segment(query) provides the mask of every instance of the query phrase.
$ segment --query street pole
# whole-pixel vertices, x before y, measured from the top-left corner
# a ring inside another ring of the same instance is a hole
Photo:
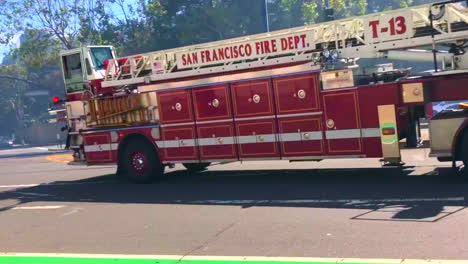
[[[269,24],[269,20],[268,5],[268,0],[264,0],[264,4],[265,16],[265,26],[266,32],[270,32]]]
[[[324,7],[325,13],[325,22],[331,21],[334,20],[334,10],[335,9],[331,8],[330,9],[329,0],[325,0],[324,5],[325,3],[325,9]]]

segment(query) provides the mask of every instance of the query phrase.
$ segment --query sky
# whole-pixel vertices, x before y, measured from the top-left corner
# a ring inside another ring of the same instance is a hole
[[[2,61],[4,57],[9,51],[11,47],[19,47],[19,41],[20,33],[13,38],[11,45],[0,45],[0,62]]]
[[[6,54],[7,54],[12,47],[19,47],[19,38],[21,35],[21,33],[18,33],[13,39],[11,44],[9,45],[0,45],[0,63],[1,63]],[[112,13],[118,17],[123,15],[122,11],[119,6],[118,6],[114,4],[110,6]],[[136,0],[125,0],[126,5],[127,4],[133,5],[138,1]]]

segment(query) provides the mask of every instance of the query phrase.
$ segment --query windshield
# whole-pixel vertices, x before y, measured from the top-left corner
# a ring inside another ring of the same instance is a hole
[[[96,48],[91,48],[91,56],[96,70],[100,70],[104,69],[104,61],[113,58],[112,54],[111,49],[110,47],[94,47]]]

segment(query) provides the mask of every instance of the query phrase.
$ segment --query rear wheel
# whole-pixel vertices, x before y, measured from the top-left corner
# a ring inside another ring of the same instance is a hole
[[[202,171],[207,169],[207,167],[212,163],[207,162],[205,163],[183,163],[183,166],[189,171],[193,172],[197,172]]]
[[[406,147],[411,148],[413,148],[418,147],[420,138],[420,129],[419,118],[417,114],[416,116],[415,109],[410,109],[409,119],[407,131],[406,136]]]
[[[155,180],[163,177],[164,172],[164,168],[159,159],[156,151],[152,145],[140,139],[135,139],[127,143],[120,157],[119,162],[118,174],[136,183],[149,183]]]
[[[464,171],[466,172],[468,168],[468,130],[466,131],[465,131],[462,137],[461,145],[460,146],[461,148],[459,154],[460,152],[460,157],[464,164]]]

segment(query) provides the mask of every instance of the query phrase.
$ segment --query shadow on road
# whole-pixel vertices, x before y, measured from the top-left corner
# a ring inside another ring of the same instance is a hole
[[[412,166],[401,169],[384,168],[336,169],[293,170],[273,170],[209,171],[198,173],[191,173],[184,171],[176,171],[168,173],[168,179],[158,183],[147,185],[132,184],[119,179],[113,175],[107,175],[76,181],[57,182],[37,186],[0,192],[0,200],[17,200],[17,204],[0,209],[0,211],[5,211],[19,205],[31,202],[77,202],[135,204],[141,203],[152,204],[185,204],[252,207],[288,207],[365,209],[369,211],[352,218],[358,220],[423,220],[427,222],[434,222],[459,211],[466,207],[467,203],[464,198],[468,191],[468,185],[463,177],[454,177],[450,168],[438,168],[429,174],[408,176],[413,170]]]

